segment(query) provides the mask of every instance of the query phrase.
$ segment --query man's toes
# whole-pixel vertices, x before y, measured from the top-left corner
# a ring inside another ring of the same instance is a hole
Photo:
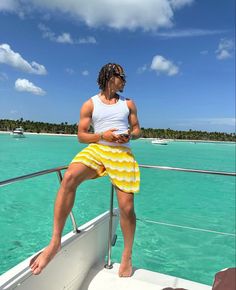
[[[38,257],[42,252],[39,253],[33,257],[30,261],[30,265],[34,263]]]
[[[37,267],[33,272],[34,275],[37,275],[41,273],[42,269],[39,267]]]
[[[123,273],[119,273],[119,277],[131,277],[132,276],[132,272],[125,272]]]
[[[43,269],[42,265],[41,267],[40,264],[38,264],[34,269],[32,272],[34,275],[37,275],[41,273]]]
[[[34,262],[34,263],[30,265],[30,268],[33,270],[36,266],[36,262]]]
[[[38,267],[38,263],[35,262],[31,267],[32,272],[33,271]]]

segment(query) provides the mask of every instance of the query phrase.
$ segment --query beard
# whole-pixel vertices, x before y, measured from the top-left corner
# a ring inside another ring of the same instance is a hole
[[[124,86],[122,86],[119,90],[119,92],[123,92],[124,90]]]

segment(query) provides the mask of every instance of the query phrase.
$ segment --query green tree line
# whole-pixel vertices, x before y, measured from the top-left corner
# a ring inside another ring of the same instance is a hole
[[[12,131],[16,128],[18,127],[22,127],[23,128],[25,132],[44,133],[65,134],[76,134],[77,132],[77,124],[70,125],[66,122],[61,123],[59,124],[43,122],[36,122],[28,120],[23,120],[23,117],[18,120],[0,119],[0,130],[3,131]]]
[[[236,141],[236,137],[235,133],[215,132],[199,131],[190,129],[189,131],[185,131],[173,130],[169,128],[167,129],[156,129],[150,128],[146,129],[141,127],[142,131],[142,137],[147,138],[159,138],[172,139],[193,140],[202,140],[223,141]]]
[[[224,141],[232,141],[236,142],[236,134],[234,133],[216,132],[198,131],[190,129],[191,130],[185,131],[173,130],[169,128],[167,129],[143,128],[141,128],[142,132],[141,137],[146,138],[160,138],[171,139],[194,140],[201,140]],[[23,118],[17,119],[19,120],[0,119],[0,131],[11,131],[18,127],[23,127],[25,132],[45,133],[64,134],[77,134],[77,124],[68,124],[67,122],[63,122],[59,124],[43,122],[36,122],[28,120],[23,120]],[[89,130],[92,131],[92,126]]]

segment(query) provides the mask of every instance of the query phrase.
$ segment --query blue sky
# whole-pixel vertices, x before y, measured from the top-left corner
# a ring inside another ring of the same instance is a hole
[[[37,121],[74,124],[78,121],[80,108],[84,101],[98,92],[96,80],[98,72],[102,65],[108,62],[120,63],[124,68],[127,75],[127,83],[123,95],[134,100],[138,108],[138,114],[141,126],[147,128],[169,128],[179,130],[199,130],[233,132],[235,128],[235,45],[234,33],[235,15],[235,0],[116,0],[110,1],[100,0],[0,0],[0,118],[16,119],[21,118]]]

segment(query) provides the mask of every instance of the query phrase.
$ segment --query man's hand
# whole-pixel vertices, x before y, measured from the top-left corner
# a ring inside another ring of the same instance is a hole
[[[118,139],[119,138],[117,142],[118,143],[125,143],[129,142],[130,138],[131,140],[130,130],[129,130],[126,132],[118,135]]]
[[[110,142],[117,142],[119,139],[119,135],[118,135],[113,132],[119,130],[115,128],[111,128],[113,129],[108,130],[104,132],[103,131],[102,138],[104,140]]]
[[[118,129],[114,128],[103,132],[102,137],[102,139],[109,142],[113,142],[120,143],[120,144],[129,142],[130,138],[131,138],[130,131],[129,129],[127,132],[121,134],[117,134],[113,132],[118,131]]]

